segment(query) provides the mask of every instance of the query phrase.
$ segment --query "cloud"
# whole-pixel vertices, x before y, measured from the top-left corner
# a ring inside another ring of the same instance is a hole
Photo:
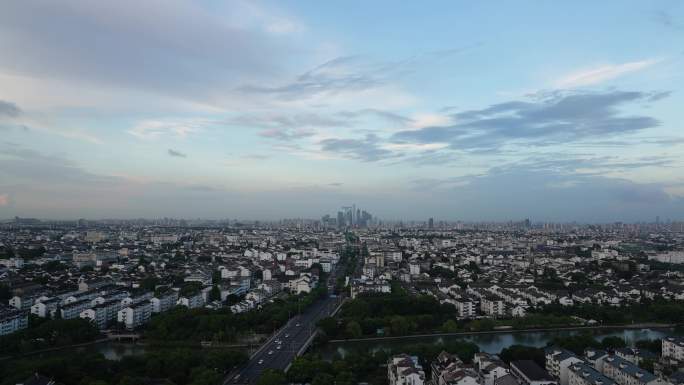
[[[297,76],[292,82],[279,86],[270,87],[266,86],[248,85],[240,87],[243,92],[269,94],[284,99],[304,99],[319,95],[326,95],[352,91],[361,91],[379,86],[384,83],[380,75],[359,56],[341,56],[328,61]]]
[[[7,194],[0,194],[0,206],[5,206],[9,205],[9,195]]]
[[[179,151],[172,149],[168,149],[168,155],[174,157],[186,158],[187,156],[187,155]]]
[[[421,209],[427,214],[449,212],[461,219],[470,220],[500,220],[530,218],[534,220],[591,222],[636,221],[659,215],[667,215],[675,218],[684,216],[684,199],[679,196],[672,196],[666,192],[667,185],[656,183],[639,183],[624,179],[607,177],[600,175],[586,175],[521,166],[508,168],[494,168],[483,174],[439,179],[417,179],[412,182],[413,190],[429,195],[430,199]]]
[[[4,117],[3,116],[12,118],[17,117],[21,114],[21,110],[13,103],[0,100],[0,117]]]
[[[360,160],[366,162],[371,162],[398,156],[391,151],[384,149],[379,145],[379,137],[368,133],[364,139],[345,139],[333,138],[321,140],[319,144],[324,152],[328,152],[340,155],[346,158]]]
[[[657,59],[648,59],[646,60],[638,61],[612,65],[606,65],[579,71],[565,76],[555,81],[554,85],[558,88],[563,89],[573,88],[598,84],[605,81],[614,79],[623,75],[642,70],[661,62]]]
[[[259,131],[259,135],[266,138],[274,139],[284,141],[290,141],[303,138],[310,137],[315,135],[315,131],[304,129],[293,129],[275,128]]]
[[[400,131],[392,136],[392,140],[399,143],[449,143],[452,149],[468,151],[473,150],[498,150],[504,145],[522,144],[539,146],[572,142],[594,138],[604,139],[614,135],[622,135],[634,133],[661,125],[657,119],[647,116],[625,116],[620,113],[620,107],[632,103],[647,100],[655,94],[641,92],[610,91],[606,92],[556,92],[546,95],[539,95],[529,100],[504,102],[479,110],[471,110],[453,114],[452,118],[455,123],[451,125],[426,127],[421,129]]]
[[[277,73],[279,60],[273,60],[287,51],[287,44],[263,29],[250,25],[239,26],[240,12],[246,12],[244,7],[233,7],[226,10],[230,17],[221,17],[210,8],[197,3],[173,0],[95,2],[84,0],[68,0],[56,2],[27,1],[3,4],[0,14],[0,49],[4,54],[0,56],[0,67],[6,73],[33,78],[53,80],[118,89],[128,89],[167,95],[179,99],[205,103],[222,103],[226,90],[235,87],[239,79],[256,79]],[[262,16],[258,22],[272,25],[264,29],[281,33],[295,25],[280,17],[274,21]]]
[[[156,120],[152,119],[150,120],[144,120],[139,122],[128,131],[128,133],[140,139],[149,140],[153,140],[169,136],[177,138],[184,138],[189,135],[198,133],[203,131],[209,126],[217,122],[203,119],[168,119]]]
[[[671,13],[665,10],[658,10],[652,13],[652,19],[657,23],[665,27],[669,28],[678,29],[682,29],[682,25],[673,17]]]

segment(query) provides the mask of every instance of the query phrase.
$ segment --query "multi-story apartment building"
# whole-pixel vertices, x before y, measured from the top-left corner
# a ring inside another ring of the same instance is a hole
[[[666,385],[667,381],[660,379],[653,374],[624,359],[617,356],[612,355],[604,358],[603,361],[604,361],[602,373],[613,380],[619,385]]]
[[[478,303],[477,299],[469,297],[459,298],[454,300],[459,318],[465,319],[474,318],[477,314],[477,307]]]
[[[426,378],[422,367],[418,362],[418,358],[415,356],[410,356],[405,354],[401,354],[396,356],[391,357],[388,363],[388,379],[390,385],[424,385]]]
[[[35,302],[37,296],[31,295],[22,295],[20,296],[18,295],[13,297],[9,301],[9,305],[14,308],[18,310],[26,311],[30,311],[31,307]]]
[[[36,315],[42,318],[51,317],[59,306],[62,301],[58,298],[51,298],[49,299],[37,299],[35,303],[31,307],[31,313]]]
[[[4,309],[0,308],[0,336],[10,334],[15,332],[19,330],[27,328],[28,324],[28,313],[27,311],[12,309]]]
[[[518,379],[520,384],[525,385],[556,385],[557,383],[555,379],[545,370],[531,360],[522,360],[518,361],[513,361],[510,363],[511,373]]]
[[[145,301],[133,304],[118,311],[117,317],[118,323],[123,323],[126,329],[132,330],[148,322],[152,313],[152,304],[148,301]]]
[[[553,347],[545,349],[545,357],[546,361],[545,366],[547,371],[554,377],[559,380],[560,385],[568,385],[569,379],[568,377],[569,373],[569,367],[574,364],[582,362],[582,360],[569,351],[561,348]]]
[[[183,296],[178,299],[178,305],[184,306],[190,309],[201,308],[205,303],[204,298],[201,292],[191,295]]]
[[[675,363],[684,363],[684,337],[676,337],[667,337],[662,339],[662,358],[672,361],[675,361]]]
[[[78,318],[83,311],[92,307],[91,300],[89,299],[83,299],[76,302],[72,302],[65,305],[60,308],[60,314],[62,319],[71,319]]]
[[[581,361],[568,366],[568,385],[616,385],[614,381],[607,377],[588,364]]]
[[[119,300],[114,299],[95,305],[95,306],[80,313],[80,318],[88,319],[95,323],[99,329],[105,329],[109,323],[117,318],[117,314],[122,306]]]
[[[502,317],[506,315],[505,305],[503,300],[499,297],[495,295],[483,295],[480,300],[480,310],[486,315],[493,317]]]
[[[153,309],[152,312],[157,313],[164,312],[176,306],[179,297],[178,292],[172,290],[168,292],[154,297],[150,301],[152,304]]]
[[[478,371],[479,383],[483,385],[494,385],[497,380],[510,375],[510,368],[497,356],[482,352],[480,353],[476,353],[473,359],[473,364]]]

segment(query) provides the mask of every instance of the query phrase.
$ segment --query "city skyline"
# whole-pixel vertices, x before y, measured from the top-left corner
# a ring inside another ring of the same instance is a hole
[[[127,1],[100,3],[71,0],[44,4],[27,0],[0,5],[0,94],[0,218],[33,217],[46,219],[111,218],[251,218],[271,221],[281,218],[335,216],[342,202],[353,202],[385,220],[422,220],[505,221],[529,218],[543,222],[610,223],[684,219],[684,135],[682,131],[684,5],[675,1],[580,2],[549,4],[527,1],[508,4],[447,2],[425,4],[240,1],[231,2]]]

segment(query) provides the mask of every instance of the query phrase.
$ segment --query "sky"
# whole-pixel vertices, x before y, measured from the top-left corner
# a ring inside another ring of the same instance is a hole
[[[684,220],[684,4],[680,1],[425,1],[235,1],[119,0],[114,2],[26,0],[0,3],[0,218],[19,216],[51,219],[171,217],[263,219],[316,218],[353,203],[386,220],[510,220],[604,222],[623,221]]]

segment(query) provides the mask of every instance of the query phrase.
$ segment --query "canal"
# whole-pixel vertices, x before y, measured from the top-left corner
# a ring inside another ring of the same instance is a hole
[[[370,341],[349,341],[331,342],[320,348],[316,352],[326,359],[333,359],[337,357],[344,357],[352,352],[359,351],[367,351],[374,352],[383,350],[392,353],[401,352],[404,346],[424,343],[439,344],[460,340],[473,342],[479,346],[480,351],[497,354],[503,349],[513,345],[523,345],[537,347],[545,347],[553,338],[588,333],[598,340],[611,336],[616,336],[625,340],[628,346],[633,346],[636,341],[648,339],[659,339],[665,336],[673,334],[673,329],[669,328],[659,329],[644,328],[646,329],[616,329],[566,330],[530,332],[514,332],[472,335],[468,336],[435,336],[399,339],[376,340]]]
[[[374,352],[383,350],[389,352],[401,352],[404,346],[423,343],[440,344],[460,340],[470,341],[478,345],[481,351],[491,353],[498,353],[503,349],[513,345],[523,345],[537,347],[544,347],[556,337],[576,335],[582,333],[589,333],[598,340],[611,336],[616,336],[625,340],[628,346],[633,346],[636,341],[648,339],[659,339],[674,333],[672,328],[645,328],[643,329],[608,329],[574,330],[510,332],[489,334],[481,334],[466,336],[432,336],[412,338],[363,341],[347,341],[331,342],[317,349],[316,353],[320,354],[323,358],[331,360],[338,357],[344,357],[352,352],[359,351],[369,351]],[[144,354],[148,349],[161,350],[165,347],[152,347],[142,344],[111,342],[102,342],[91,345],[74,348],[74,351],[100,353],[110,360],[119,360],[123,357],[127,356]]]

